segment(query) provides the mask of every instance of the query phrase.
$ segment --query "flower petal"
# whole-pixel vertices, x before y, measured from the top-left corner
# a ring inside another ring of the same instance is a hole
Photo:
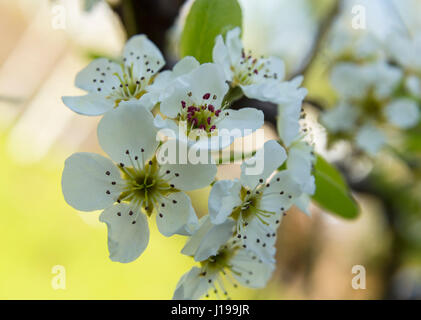
[[[358,132],[356,136],[356,144],[363,150],[369,154],[373,156],[382,148],[386,141],[384,134],[377,128],[371,124],[367,124],[361,128]]]
[[[153,42],[152,42],[144,35],[135,35],[128,40],[126,44],[123,52],[124,62],[126,66],[131,67],[133,64],[133,74],[138,77],[149,74],[152,75],[158,72],[164,65],[165,61],[160,51]]]
[[[178,62],[177,62],[172,71],[174,77],[179,77],[179,76],[187,74],[191,72],[200,66],[200,64],[194,57],[190,56],[187,56],[183,58]]]
[[[302,79],[300,76],[291,81],[283,84],[282,87],[282,92],[278,101],[278,114],[277,127],[278,133],[284,143],[288,148],[292,142],[298,138],[300,133],[300,126],[299,121],[301,114],[302,104],[307,92],[307,90],[303,88],[298,88],[301,83]]]
[[[62,176],[62,188],[64,197],[66,202],[78,210],[89,211],[103,209],[113,204],[117,199],[121,192],[121,179],[120,172],[113,162],[106,158],[100,155],[92,153],[75,153],[66,160]]]
[[[201,219],[201,226],[189,239],[181,252],[186,255],[194,256],[195,261],[203,261],[207,259],[212,255],[216,255],[221,246],[225,244],[232,236],[233,230],[235,223],[232,219],[227,219],[224,223],[217,225],[213,225],[208,215]]]
[[[241,33],[241,29],[237,27],[227,32],[226,36],[226,40],[225,43],[228,50],[232,65],[239,63],[242,57],[243,46],[242,42],[240,38]]]
[[[131,165],[130,158],[137,156],[145,161],[152,157],[158,145],[157,136],[157,130],[154,124],[154,119],[150,111],[136,101],[120,102],[119,108],[109,112],[103,117],[98,126],[98,136],[99,142],[104,151],[117,163],[122,163],[126,165]],[[129,155],[125,153],[128,149]]]
[[[385,114],[388,119],[390,123],[402,129],[408,129],[415,126],[419,122],[420,114],[417,103],[413,99],[402,98],[393,101],[386,106],[384,110]]]
[[[228,109],[223,112],[227,114],[223,120],[218,123],[218,129],[221,130],[225,129],[234,133],[232,136],[236,138],[243,136],[247,136],[263,126],[264,122],[264,116],[263,112],[254,108],[243,108],[239,110],[234,110]],[[235,129],[235,131],[231,130]]]
[[[174,67],[172,71],[167,70],[160,73],[156,76],[154,81],[148,88],[148,92],[154,94],[154,96],[157,96],[159,101],[162,101],[168,98],[171,94],[172,90],[174,90],[174,85],[177,78],[184,75],[189,73],[195,69],[200,65],[198,61],[193,57],[187,56],[178,62]],[[180,101],[177,101],[176,106],[178,111],[180,107]]]
[[[224,72],[227,81],[232,81],[233,76],[233,72],[231,69],[231,59],[229,54],[228,49],[224,42],[222,35],[218,35],[215,41],[215,45],[213,49],[213,61],[221,67]]]
[[[90,92],[99,94],[106,95],[111,92],[113,87],[117,87],[120,83],[119,79],[113,74],[117,73],[118,74],[122,71],[119,65],[108,59],[104,58],[100,58],[94,60],[86,67],[77,74],[75,81],[75,85],[79,88]]]
[[[149,230],[146,216],[141,212],[139,208],[137,210],[124,203],[120,203],[104,210],[100,216],[100,221],[106,223],[108,228],[108,248],[110,255],[110,259],[117,262],[126,263],[134,261],[141,255],[148,245],[149,239]]]
[[[229,216],[232,212],[235,207],[239,206],[242,202],[240,196],[241,189],[241,185],[238,180],[222,180],[216,182],[213,186],[210,193],[208,201],[208,207],[210,219],[213,224],[219,224],[224,222]]]
[[[229,88],[225,81],[225,77],[220,67],[212,63],[204,63],[186,76],[179,79],[185,83],[192,93],[192,97],[198,106],[205,102],[213,101],[211,102],[217,109],[222,103],[223,99],[228,91]],[[206,94],[210,94],[209,101],[203,98]]]
[[[278,226],[275,221],[281,221],[281,216],[279,212],[271,217],[275,220],[271,223],[264,224],[256,217],[249,221],[247,225],[242,233],[242,241],[244,248],[254,253],[258,258],[266,263],[273,263],[275,260],[274,256],[276,251],[275,247],[276,237],[276,230]]]
[[[421,79],[416,76],[412,75],[413,76],[408,76],[405,82],[405,85],[408,91],[417,98],[421,98]]]
[[[182,153],[186,153],[185,165],[178,159],[169,159],[169,163],[165,164],[161,164],[161,173],[170,172],[164,177],[177,189],[185,191],[195,190],[209,186],[215,177],[217,169],[215,164],[211,162],[209,153],[205,151],[201,151],[206,153],[207,163],[199,163],[195,164],[191,163],[192,157],[190,150],[187,147],[183,148],[184,142],[175,140],[169,140],[163,145],[158,153],[160,156],[161,150],[165,150],[165,147],[171,144],[179,146],[174,157],[178,154]],[[167,152],[171,153],[171,148],[169,148]],[[159,156],[158,158],[160,162]]]
[[[162,99],[160,106],[160,111],[166,116],[172,118],[176,118],[178,114],[182,108],[182,100],[189,106],[195,103],[191,96],[189,98],[188,94],[190,91],[189,84],[181,81],[187,76],[182,76],[175,81],[171,88],[168,88],[168,92],[161,97]]]
[[[331,133],[344,132],[353,130],[356,124],[357,120],[360,115],[360,112],[358,108],[345,102],[341,102],[338,106],[334,108],[324,112],[321,116],[320,120],[322,124],[326,126],[326,127]]]
[[[113,109],[114,104],[114,100],[109,100],[102,96],[94,93],[90,93],[90,94],[82,96],[68,96],[62,97],[63,103],[72,110],[77,113],[83,115],[94,116],[101,115]]]
[[[255,156],[243,162],[241,166],[241,176],[240,180],[242,185],[249,186],[252,190],[258,183],[264,183],[275,170],[283,164],[287,157],[286,153],[284,149],[279,143],[274,140],[270,140],[264,144],[263,148],[256,152]]]
[[[186,235],[190,235],[196,226],[197,226],[198,220],[190,199],[184,192],[178,192],[177,193],[173,193],[164,198],[160,199],[158,205],[159,205],[156,219],[158,228],[163,235],[167,237],[177,234]]]
[[[312,175],[312,171],[313,163],[315,160],[313,149],[310,145],[302,141],[296,143],[289,149],[287,163],[287,167],[291,174],[293,178],[300,186],[303,192],[309,194],[313,194],[315,191],[314,178]]]
[[[201,272],[201,269],[197,267],[193,267],[193,268],[182,276],[177,285],[173,296],[173,300],[194,300],[198,299],[204,295],[208,292],[209,288],[208,278],[200,276]]]
[[[292,173],[288,170],[283,170],[276,173],[271,179],[269,185],[265,188],[263,192],[263,196],[259,204],[259,208],[268,211],[275,212],[279,213],[287,211],[294,203],[295,199],[297,199],[302,193],[300,185],[294,180]]]
[[[246,250],[240,250],[230,262],[240,270],[245,270],[247,271],[240,274],[234,274],[234,276],[242,285],[247,286],[253,288],[261,288],[265,286],[271,277],[276,265],[272,263],[264,263],[256,259],[252,259],[254,254]]]

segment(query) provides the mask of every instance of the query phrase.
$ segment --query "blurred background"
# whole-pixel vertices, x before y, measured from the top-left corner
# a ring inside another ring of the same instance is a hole
[[[185,240],[181,237],[164,238],[150,219],[151,237],[149,246],[141,258],[130,264],[113,263],[108,259],[106,226],[98,221],[99,213],[78,212],[65,203],[61,190],[61,174],[66,157],[77,151],[102,152],[97,144],[96,129],[99,118],[80,116],[67,109],[61,101],[61,96],[79,94],[73,83],[76,74],[94,58],[100,56],[118,56],[128,36],[144,32],[164,51],[169,67],[177,60],[177,41],[189,4],[181,0],[100,1],[58,0],[0,0],[0,196],[0,299],[170,299],[179,279],[193,264],[192,259],[179,254]],[[293,208],[284,219],[279,232],[276,270],[267,288],[260,290],[239,289],[231,294],[234,299],[348,299],[421,298],[421,232],[420,187],[412,184],[404,195],[402,186],[414,173],[394,157],[386,156],[371,162],[358,159],[357,172],[349,178],[361,207],[359,219],[348,221],[329,214],[312,205],[312,218]],[[242,0],[245,46],[258,54],[277,55],[285,60],[289,74],[300,71],[322,30],[340,16],[337,1]],[[332,58],[332,52],[319,47],[319,52],[305,73],[310,96],[331,104],[336,99],[326,79],[326,71]],[[326,151],[323,129],[315,124],[314,139],[319,142],[318,152],[341,164],[342,148]],[[356,291],[352,286],[352,267],[362,264],[366,270],[366,289]],[[199,215],[206,214],[208,189],[193,192],[192,201]],[[55,266],[63,266],[66,273],[65,289],[56,289],[52,284]],[[221,166],[218,173],[226,178],[239,176],[239,167]],[[393,7],[391,13],[407,12],[403,3],[420,8],[417,0],[406,0]],[[391,20],[386,15],[373,27],[373,31],[384,30]],[[276,135],[275,128],[269,120],[265,127],[267,139]],[[420,30],[419,19],[404,18],[414,30]],[[308,105],[308,113],[317,117],[316,109]],[[396,24],[403,27],[400,19]]]

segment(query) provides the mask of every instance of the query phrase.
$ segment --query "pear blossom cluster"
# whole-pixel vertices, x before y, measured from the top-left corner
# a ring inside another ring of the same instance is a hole
[[[328,48],[333,55],[333,62],[330,66],[330,81],[338,99],[336,106],[324,112],[320,119],[327,129],[330,143],[340,140],[352,141],[358,149],[370,156],[375,156],[385,145],[392,143],[388,133],[404,132],[417,126],[420,122],[421,94],[421,40],[419,31],[404,35],[402,30],[392,23],[394,19],[386,19],[390,27],[378,28],[368,28],[361,30],[354,30],[345,14],[337,20],[332,32]],[[369,1],[362,1],[368,10],[377,8],[371,8]],[[348,1],[349,7],[345,6],[345,13],[355,1]],[[384,34],[378,34],[382,29]],[[372,23],[374,18],[370,16]]]
[[[277,230],[286,212],[295,205],[307,213],[311,195],[316,191],[312,170],[315,159],[312,146],[306,142],[299,121],[303,116],[302,103],[308,91],[301,87],[302,77],[286,81],[283,62],[278,58],[255,57],[243,48],[240,29],[236,28],[216,38],[212,63],[201,64],[193,57],[184,57],[170,70],[162,71],[165,61],[159,49],[144,35],[137,35],[128,40],[121,58],[114,60],[96,59],[76,75],[76,86],[86,91],[84,96],[63,97],[64,104],[76,113],[89,116],[102,116],[97,128],[98,140],[105,155],[84,152],[71,155],[66,161],[62,176],[63,195],[68,204],[80,211],[103,210],[98,219],[108,227],[108,248],[111,261],[126,263],[134,261],[146,250],[149,240],[148,220],[153,217],[161,234],[167,237],[181,235],[186,237],[186,243],[181,253],[191,257],[199,264],[182,276],[174,291],[174,299],[197,299],[214,294],[218,297],[230,298],[229,290],[239,284],[254,288],[265,287],[275,268]],[[251,134],[262,127],[264,122],[263,112],[255,108],[232,108],[234,92],[236,98],[244,96],[278,105],[278,127],[279,139],[268,141],[241,164],[241,175],[235,180],[222,180],[217,178],[217,163],[214,158],[215,153],[231,145],[235,139]],[[187,191],[211,187],[208,202],[208,213],[199,219]],[[194,161],[190,158],[170,157],[181,150],[204,153],[206,161]],[[262,164],[260,172],[251,174],[249,169],[258,163]]]

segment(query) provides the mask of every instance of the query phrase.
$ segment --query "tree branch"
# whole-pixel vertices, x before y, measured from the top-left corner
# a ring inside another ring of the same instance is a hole
[[[326,16],[321,22],[312,47],[300,68],[291,76],[291,79],[299,75],[302,75],[306,73],[316,58],[318,53],[321,48],[326,35],[327,34],[340,11],[340,6],[341,0],[336,0],[334,4],[329,12]]]

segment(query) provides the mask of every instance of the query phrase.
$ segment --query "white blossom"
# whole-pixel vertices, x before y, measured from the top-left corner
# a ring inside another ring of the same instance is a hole
[[[157,116],[155,123],[157,127],[162,128],[172,129],[178,139],[185,141],[189,144],[195,144],[196,148],[214,150],[221,149],[231,144],[234,139],[253,132],[263,125],[264,117],[262,112],[253,108],[243,108],[239,110],[228,109],[229,105],[223,103],[224,98],[228,91],[223,74],[216,64],[207,63],[200,66],[189,73],[179,77],[175,81],[172,88],[160,104],[160,110],[167,119]]]
[[[287,157],[284,149],[276,141],[272,140],[265,143],[264,147],[258,151],[255,156],[241,164],[241,180],[222,180],[215,183],[209,196],[208,207],[211,221],[215,224],[220,224],[230,217],[236,221],[235,235],[244,248],[251,251],[264,261],[272,263],[275,250],[276,231],[281,221],[283,214],[293,205],[295,200],[302,194],[299,184],[293,179],[292,174],[288,169],[275,173],[278,168],[284,163]],[[261,163],[263,169],[260,174],[255,175],[247,174],[247,170],[257,163]]]
[[[121,60],[115,61],[104,58],[95,59],[85,68],[76,75],[75,86],[88,92],[85,96],[67,96],[63,97],[64,104],[74,111],[81,114],[90,116],[101,115],[113,109],[118,107],[121,101],[137,100],[146,108],[151,109],[158,101],[160,93],[153,89],[154,81],[160,82],[158,73],[165,63],[163,56],[157,47],[144,35],[136,35],[129,39],[125,46]]]
[[[183,191],[204,187],[210,184],[216,173],[216,166],[209,164],[159,164],[155,155],[159,142],[156,138],[157,130],[153,124],[153,115],[137,101],[121,102],[120,107],[106,114],[102,119],[98,127],[98,137],[101,146],[111,159],[92,153],[76,153],[66,160],[62,178],[62,186],[65,199],[70,205],[79,210],[88,211],[105,209],[99,219],[108,225],[108,243],[111,261],[130,262],[136,259],[147,246],[149,234],[146,216],[150,217],[155,210],[158,228],[163,235],[168,236],[175,234],[189,235],[197,223],[197,218],[189,197]]]
[[[224,297],[229,298],[228,287],[238,287],[237,282],[245,286],[256,288],[264,287],[270,278],[274,269],[274,263],[265,263],[254,254],[248,250],[244,249],[236,239],[231,237],[235,223],[232,219],[228,219],[220,225],[212,225],[208,216],[201,219],[201,225],[188,241],[182,251],[184,254],[194,256],[196,261],[200,261],[200,267],[194,267],[182,276],[176,287],[174,294],[173,299],[182,300],[198,299],[204,296],[209,297],[209,294],[214,294],[219,298]]]
[[[213,50],[213,61],[223,69],[225,78],[230,84],[232,88],[240,87],[243,93],[249,98],[276,103],[281,99],[286,90],[285,86],[288,86],[288,82],[284,81],[285,73],[285,67],[283,61],[276,57],[262,58],[257,58],[252,56],[251,52],[246,53],[240,38],[241,29],[238,27],[227,32],[225,43],[221,34],[218,36]]]

